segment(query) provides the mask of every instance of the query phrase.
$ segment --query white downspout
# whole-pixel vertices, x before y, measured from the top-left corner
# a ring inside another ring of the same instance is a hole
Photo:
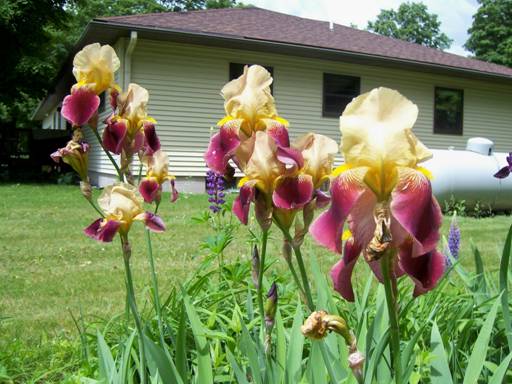
[[[130,31],[130,39],[124,55],[124,72],[123,85],[123,89],[126,90],[131,81],[131,57],[137,43],[137,38],[138,36],[136,31]]]

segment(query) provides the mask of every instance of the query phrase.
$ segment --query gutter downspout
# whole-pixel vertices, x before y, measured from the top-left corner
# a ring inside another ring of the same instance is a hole
[[[123,85],[122,89],[126,90],[131,81],[131,57],[137,43],[138,36],[137,31],[130,31],[130,39],[124,55],[124,68]]]

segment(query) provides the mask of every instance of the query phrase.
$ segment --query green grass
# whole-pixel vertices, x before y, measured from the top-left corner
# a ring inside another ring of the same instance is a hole
[[[39,364],[47,370],[58,369],[76,359],[78,334],[74,327],[70,312],[78,316],[81,307],[86,320],[92,323],[97,318],[106,320],[124,311],[125,301],[124,275],[119,243],[100,244],[84,236],[81,231],[98,216],[81,196],[78,188],[69,186],[43,185],[0,185],[0,348],[0,382],[2,374],[2,364],[9,367],[16,363],[20,370],[35,370]],[[167,203],[168,195],[164,196],[160,212],[168,227],[165,233],[153,236],[154,251],[162,296],[166,296],[172,286],[177,285],[193,272],[206,252],[199,246],[209,234],[209,226],[194,223],[192,218],[202,213],[208,206],[206,195],[182,195],[176,204]],[[472,238],[482,252],[487,270],[498,270],[499,257],[511,218],[504,215],[485,219],[459,218],[462,236],[462,263],[467,266],[473,265],[470,243]],[[135,225],[130,233],[133,250],[133,268],[138,300],[141,305],[149,298],[149,273],[142,225]],[[226,253],[228,259],[248,259],[250,255],[248,230],[240,227],[236,233],[237,237]],[[308,238],[303,252],[306,256],[312,252],[316,254],[322,269],[326,272],[338,257],[313,244]],[[269,254],[279,260],[274,267],[284,268],[284,262],[279,261],[280,234],[272,232]],[[443,233],[447,232],[450,218],[445,218]],[[359,269],[366,267],[360,263]]]

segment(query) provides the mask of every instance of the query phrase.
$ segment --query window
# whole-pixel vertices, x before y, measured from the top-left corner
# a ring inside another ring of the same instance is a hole
[[[434,133],[437,134],[463,135],[463,90],[437,87],[435,88],[434,123]]]
[[[324,73],[323,82],[323,117],[339,117],[345,108],[352,100],[352,99],[360,94],[360,78],[351,76]]]
[[[99,95],[100,101],[99,107],[98,108],[98,112],[99,114],[104,112],[106,109],[106,108],[108,101],[108,97],[106,90]]]
[[[230,63],[229,72],[229,80],[232,80],[237,78],[243,74],[244,66],[247,65],[253,65],[249,63],[242,64],[244,63]],[[267,66],[263,66],[270,74],[273,78],[273,67]],[[270,85],[270,90],[273,95],[273,90],[274,82]]]

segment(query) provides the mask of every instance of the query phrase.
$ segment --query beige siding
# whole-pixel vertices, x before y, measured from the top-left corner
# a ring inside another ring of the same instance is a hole
[[[177,176],[202,176],[205,171],[202,155],[207,146],[211,128],[223,115],[223,102],[218,92],[228,79],[230,62],[247,62],[273,66],[275,79],[274,92],[279,113],[291,122],[290,133],[295,136],[311,131],[326,134],[337,140],[340,138],[337,118],[322,118],[322,84],[324,72],[361,76],[362,92],[381,86],[387,86],[398,90],[417,104],[421,111],[414,131],[428,147],[442,149],[452,145],[458,148],[464,148],[467,138],[477,136],[484,136],[494,140],[498,151],[507,151],[512,148],[512,87],[493,83],[394,69],[280,55],[156,41],[139,40],[133,55],[131,81],[139,83],[150,91],[149,113],[158,121],[158,132],[165,148],[169,152],[172,170]],[[464,92],[464,136],[433,135],[433,98],[435,85],[447,87],[462,88]],[[97,156],[90,164],[103,172],[111,170],[106,161],[100,161]]]

